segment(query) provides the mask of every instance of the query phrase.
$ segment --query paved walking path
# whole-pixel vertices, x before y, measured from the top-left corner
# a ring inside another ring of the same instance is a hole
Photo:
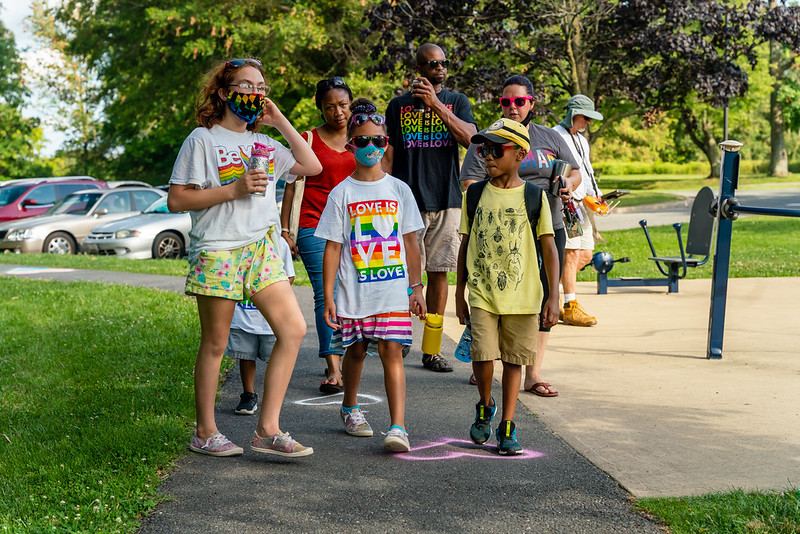
[[[295,290],[309,326],[282,412],[282,428],[316,451],[312,456],[296,460],[281,460],[254,453],[246,447],[255,426],[255,417],[233,415],[241,388],[238,371],[231,372],[221,390],[216,419],[221,430],[247,450],[240,458],[215,458],[192,454],[180,459],[161,488],[168,500],[143,521],[141,532],[243,531],[338,532],[515,532],[523,531],[607,533],[663,533],[659,525],[631,510],[629,495],[614,481],[518,404],[516,419],[519,437],[526,451],[522,457],[502,458],[490,447],[479,447],[469,442],[468,429],[474,417],[475,387],[467,385],[470,367],[459,363],[454,373],[438,374],[422,369],[418,345],[422,330],[415,324],[417,345],[406,361],[407,385],[406,419],[413,451],[403,456],[383,453],[379,431],[389,427],[379,359],[371,357],[365,365],[361,402],[377,435],[369,439],[345,435],[337,412],[342,395],[324,397],[317,394],[325,363],[316,355],[311,288],[299,287]],[[89,271],[40,270],[2,265],[0,274],[59,280],[90,280],[146,286],[150,280],[162,289],[182,291],[182,278]],[[452,355],[455,342],[445,337],[443,351]]]

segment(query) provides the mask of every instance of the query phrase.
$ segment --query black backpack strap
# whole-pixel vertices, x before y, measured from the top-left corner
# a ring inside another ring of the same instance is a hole
[[[485,187],[489,180],[485,179],[483,180],[472,184],[467,188],[466,195],[466,207],[469,227],[471,231],[472,225],[479,201]]]
[[[538,224],[541,208],[542,197],[543,189],[529,181],[525,181],[524,198],[529,222],[535,239],[537,238],[536,229]]]

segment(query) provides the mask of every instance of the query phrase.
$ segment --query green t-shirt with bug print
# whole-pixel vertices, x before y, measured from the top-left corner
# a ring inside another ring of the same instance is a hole
[[[466,194],[464,196],[459,234],[469,234],[466,259],[468,296],[468,305],[499,315],[528,314],[538,314],[541,309],[543,294],[535,243],[526,211],[523,185],[509,189],[497,188],[488,182],[478,203],[471,230],[469,224],[466,206]],[[554,233],[549,204],[543,199],[536,232],[537,236]]]

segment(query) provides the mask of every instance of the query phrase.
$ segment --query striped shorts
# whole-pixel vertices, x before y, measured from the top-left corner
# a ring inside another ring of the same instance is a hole
[[[412,327],[410,311],[403,312],[391,312],[374,315],[359,319],[339,317],[341,328],[334,331],[330,347],[331,351],[342,351],[354,343],[365,340],[379,340],[394,341],[403,345],[412,345]]]

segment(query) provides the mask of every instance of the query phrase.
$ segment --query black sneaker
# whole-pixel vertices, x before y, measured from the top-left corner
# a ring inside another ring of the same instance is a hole
[[[470,429],[470,437],[473,442],[480,445],[485,443],[491,436],[491,422],[496,411],[496,404],[492,406],[485,405],[480,403],[476,403],[476,415],[475,420]],[[491,402],[494,403],[493,397]]]
[[[496,431],[496,435],[498,442],[498,452],[502,455],[515,455],[522,454],[523,450],[521,446],[517,441],[515,425],[512,421],[506,420],[501,422]]]
[[[235,409],[235,413],[241,415],[252,415],[256,412],[257,408],[258,395],[254,393],[245,392],[240,395],[240,402]]]

